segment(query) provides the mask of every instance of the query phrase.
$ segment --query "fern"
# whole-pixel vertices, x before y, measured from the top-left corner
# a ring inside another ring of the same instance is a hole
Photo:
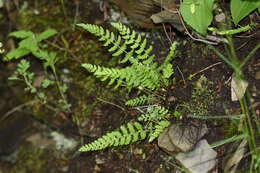
[[[130,122],[126,125],[122,125],[118,130],[113,131],[90,143],[80,148],[79,151],[84,152],[104,149],[108,147],[117,146],[127,145],[131,142],[135,142],[139,140],[142,140],[146,138],[147,133],[143,128],[141,124],[137,122]]]
[[[170,114],[167,112],[169,112],[166,108],[159,106],[150,106],[150,108],[149,106],[146,114],[143,114],[138,117],[139,122],[140,121],[159,121],[165,118],[168,118],[166,117]]]
[[[169,79],[173,73],[171,62],[175,56],[176,42],[171,46],[170,51],[164,62],[159,66],[154,60],[155,56],[153,53],[153,46],[148,44],[147,39],[142,39],[141,35],[125,26],[119,23],[110,23],[119,33],[117,36],[115,33],[96,25],[88,24],[78,24],[78,26],[82,27],[89,32],[98,37],[100,41],[102,41],[104,46],[108,48],[108,51],[112,53],[112,56],[121,56],[122,58],[121,63],[130,62],[130,66],[121,69],[115,68],[110,68],[84,63],[82,66],[101,80],[104,81],[108,80],[108,85],[115,85],[115,87],[124,86],[129,90],[136,88],[152,90],[158,90],[162,84],[167,84]],[[146,124],[144,126],[138,122],[132,122],[122,126],[117,130],[111,132],[80,148],[80,151],[87,151],[100,150],[105,148],[114,146],[127,145],[132,142],[145,139],[147,135],[149,142],[154,141],[165,128],[169,126],[170,123],[167,119],[170,115],[168,110],[161,106],[148,106],[144,114],[138,117],[138,121]],[[145,95],[129,100],[125,104],[128,106],[138,106],[153,102],[156,96],[152,95]]]
[[[151,131],[149,135],[149,140],[147,141],[151,142],[161,134],[164,130],[166,128],[170,125],[170,122],[167,120],[163,120],[161,121],[154,126],[154,130]]]
[[[122,69],[118,69],[108,68],[87,64],[81,65],[103,81],[107,79],[110,79],[109,85],[116,83],[115,89],[116,88],[121,85],[125,85],[130,91],[132,88],[143,87],[153,90],[158,89],[162,83],[167,84],[167,80],[173,73],[172,66],[170,62],[174,56],[175,49],[176,47],[176,43],[171,47],[170,52],[165,61],[158,69],[157,63],[153,62],[155,55],[151,54],[154,46],[147,46],[147,40],[145,39],[142,40],[141,35],[131,30],[127,27],[119,23],[110,23],[120,33],[117,37],[115,33],[96,25],[88,24],[78,24],[78,25],[99,38],[100,41],[104,41],[104,46],[109,47],[108,51],[113,52],[111,56],[123,56],[121,63],[125,63],[125,62],[129,61],[133,64],[126,68]]]
[[[131,99],[125,102],[125,105],[130,106],[134,106],[143,105],[148,102],[152,100],[152,96],[150,96],[144,95],[133,99]]]

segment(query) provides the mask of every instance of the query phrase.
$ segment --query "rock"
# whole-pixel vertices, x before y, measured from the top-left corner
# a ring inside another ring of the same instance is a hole
[[[215,20],[218,22],[224,22],[226,18],[225,14],[223,13],[221,13],[215,16]]]
[[[197,142],[200,139],[208,132],[206,125],[203,125],[203,127],[199,128],[192,126],[188,127],[184,127],[177,125],[172,125],[168,128],[159,136],[158,141],[158,146],[162,148],[168,152],[186,152],[192,149],[193,147]]]
[[[216,160],[217,152],[214,151],[205,139],[200,141],[199,141],[194,150],[190,152],[186,153],[181,153],[176,156],[176,159],[186,168],[192,173],[207,173],[212,169],[214,168],[216,164]]]
[[[155,24],[162,23],[170,23],[177,29],[182,32],[184,31],[184,29],[182,25],[181,26],[180,18],[178,14],[179,13],[175,13],[165,10],[163,11],[162,11],[158,13],[154,14],[150,17]]]

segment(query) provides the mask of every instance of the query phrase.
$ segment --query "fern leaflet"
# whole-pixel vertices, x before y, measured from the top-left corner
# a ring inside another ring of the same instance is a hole
[[[133,99],[131,99],[125,102],[125,105],[130,106],[135,106],[142,105],[150,101],[151,101],[152,97],[153,96],[151,96],[144,95]]]
[[[139,122],[140,121],[159,121],[165,118],[169,115],[168,112],[169,112],[166,108],[159,106],[150,106],[150,108],[149,106],[146,114],[143,114],[138,117]]]
[[[167,128],[170,124],[170,122],[166,120],[163,120],[161,121],[157,124],[154,126],[154,130],[150,132],[149,136],[149,140],[147,141],[151,142],[161,134],[165,128]]]

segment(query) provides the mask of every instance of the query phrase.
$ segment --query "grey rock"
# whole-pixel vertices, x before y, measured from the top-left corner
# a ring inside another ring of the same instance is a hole
[[[193,151],[185,153],[181,153],[176,156],[176,159],[186,168],[192,173],[207,173],[212,169],[214,168],[216,164],[216,160],[217,152],[214,151],[211,147],[206,140],[200,140]]]
[[[192,149],[199,139],[200,140],[208,131],[208,130],[205,124],[201,128],[193,127],[195,126],[184,127],[177,125],[173,124],[175,125],[172,125],[168,128],[160,135],[158,139],[158,146],[169,152],[186,152]]]

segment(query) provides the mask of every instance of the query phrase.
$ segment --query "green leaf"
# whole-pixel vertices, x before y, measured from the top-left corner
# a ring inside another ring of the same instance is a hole
[[[23,75],[27,74],[27,70],[29,69],[30,65],[29,61],[23,59],[18,63],[17,68],[17,70],[19,74]]]
[[[42,87],[44,88],[48,88],[50,85],[54,84],[54,82],[48,79],[44,79],[42,83]]]
[[[11,36],[22,39],[33,36],[35,34],[33,32],[24,30],[19,30],[21,31],[16,31],[9,34],[9,36]]]
[[[213,7],[214,0],[183,0],[180,7],[181,14],[185,22],[194,29],[194,30],[203,35],[206,35],[208,26],[211,24],[213,17],[212,11]]]
[[[258,0],[231,0],[231,13],[233,20],[236,25],[245,17],[247,16],[253,11],[258,8],[260,8],[260,1]]]
[[[21,79],[16,76],[12,76],[7,78],[9,79],[7,80],[19,80]]]
[[[30,50],[31,52],[35,51],[39,49],[38,44],[38,43],[35,37],[31,37],[27,38],[19,42],[19,48],[24,48]]]
[[[48,38],[58,33],[57,32],[57,31],[53,29],[49,29],[43,32],[37,36],[37,39],[39,42]]]
[[[168,79],[173,73],[173,69],[171,64],[167,64],[165,67],[165,68],[162,69],[163,73],[163,78]]]
[[[16,49],[11,51],[6,55],[4,59],[5,61],[9,61],[13,59],[17,59],[24,56],[29,54],[30,52],[29,50],[22,48],[18,48]]]

